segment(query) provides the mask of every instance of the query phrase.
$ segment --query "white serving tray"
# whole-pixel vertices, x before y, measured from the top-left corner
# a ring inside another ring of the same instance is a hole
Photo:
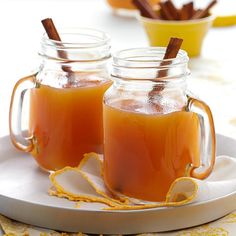
[[[221,217],[236,209],[236,191],[226,196],[201,203],[188,205],[180,207],[156,208],[152,209],[125,211],[111,211],[99,210],[97,205],[89,205],[84,209],[76,209],[74,203],[67,200],[49,196],[47,192],[50,186],[48,174],[40,170],[34,160],[30,155],[17,151],[11,144],[8,136],[0,139],[0,213],[13,219],[33,225],[62,231],[91,233],[102,234],[132,234],[146,232],[157,232],[173,230],[189,227],[205,223]],[[217,155],[224,154],[236,157],[236,140],[219,135],[217,137]]]

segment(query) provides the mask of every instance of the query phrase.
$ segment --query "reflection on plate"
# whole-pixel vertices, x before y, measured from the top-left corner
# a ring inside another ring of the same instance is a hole
[[[76,209],[74,203],[67,200],[51,197],[47,194],[50,184],[48,177],[48,173],[43,172],[37,167],[36,163],[30,155],[15,150],[11,144],[9,137],[5,137],[0,140],[0,213],[13,219],[34,225],[63,231],[105,234],[132,234],[144,232],[154,232],[172,230],[189,227],[214,220],[233,211],[236,207],[236,193],[232,193],[224,197],[205,202],[179,207],[160,208],[130,211],[111,211],[99,210],[99,205],[93,204],[86,204],[82,209]],[[217,155],[224,154],[236,157],[236,140],[231,139],[220,135],[217,136]],[[224,203],[224,207],[218,207],[223,205]]]

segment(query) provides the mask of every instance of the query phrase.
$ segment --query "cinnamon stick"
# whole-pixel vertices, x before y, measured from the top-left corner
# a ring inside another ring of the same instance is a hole
[[[61,39],[57,30],[54,24],[52,19],[50,18],[46,18],[41,21],[47,34],[49,39],[57,41],[61,41]],[[57,52],[59,57],[63,59],[68,59],[67,53],[65,51],[59,50]],[[66,66],[62,66],[62,70],[66,72],[72,72],[70,68]]]
[[[208,6],[204,9],[195,13],[192,18],[193,19],[198,19],[208,16],[209,12],[209,11],[217,2],[217,0],[214,0],[210,2]]]
[[[166,51],[163,59],[165,60],[166,59],[171,59],[176,57],[179,51],[183,41],[183,39],[179,38],[173,38],[173,36],[170,40],[166,49]]]
[[[193,15],[200,12],[201,11],[203,10],[199,9],[194,9]],[[192,19],[192,18],[191,17],[191,19]]]
[[[186,4],[185,5],[185,6],[188,10],[188,19],[191,19],[194,13],[194,4],[192,0],[191,2],[190,2]]]
[[[180,20],[187,20],[192,18],[194,13],[194,7],[193,2],[189,2],[189,3],[183,5],[182,9],[180,11]]]
[[[165,2],[161,2],[159,3],[160,9],[160,13],[163,19],[168,20],[175,20],[174,16],[172,15],[169,9],[167,1]]]
[[[174,38],[172,37],[169,42],[167,47],[166,50],[163,60],[171,59],[176,57],[179,51],[183,41],[183,39],[179,38]],[[168,71],[166,70],[162,70],[157,73],[157,78],[162,77],[168,76],[167,75]],[[164,61],[159,65],[162,66],[168,65],[172,62],[168,61]]]
[[[133,0],[132,3],[140,10],[140,14],[144,17],[153,18],[151,19],[156,19],[160,18],[158,16],[152,8],[152,6],[145,0]]]
[[[51,18],[47,18],[45,19],[44,19],[41,21],[49,38],[50,39],[58,41],[61,41],[61,39],[54,24],[52,19]]]
[[[174,19],[175,20],[179,20],[180,18],[179,11],[175,6],[171,0],[167,0],[165,3],[166,6],[169,11],[169,12],[172,16]]]
[[[172,59],[176,57],[181,47],[183,40],[184,39],[178,38],[171,38],[166,49],[165,54],[163,58],[164,61],[162,62],[161,62],[160,66],[163,66],[171,64],[171,61],[165,61],[165,60],[170,59]],[[155,96],[165,88],[163,84],[162,86],[158,85],[160,86],[154,86],[152,90],[148,93],[150,103],[151,102],[153,102],[155,98]],[[168,73],[168,69],[166,69],[158,71],[157,76],[157,80],[160,78],[166,77]]]

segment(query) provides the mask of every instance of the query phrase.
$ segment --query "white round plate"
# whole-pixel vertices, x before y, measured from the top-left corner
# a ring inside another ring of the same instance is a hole
[[[86,209],[76,209],[74,203],[67,200],[49,196],[47,192],[50,186],[48,174],[40,170],[33,159],[30,155],[17,151],[11,144],[8,136],[0,139],[0,213],[8,217],[19,221],[37,226],[64,231],[103,234],[132,234],[146,232],[157,232],[173,230],[190,227],[211,221],[221,217],[233,211],[236,207],[236,191],[226,196],[208,201],[179,207],[157,208],[152,209],[125,211],[111,211],[99,210],[98,206],[94,205],[88,204]],[[217,139],[217,155],[224,154],[236,157],[236,140],[231,139],[218,134]]]

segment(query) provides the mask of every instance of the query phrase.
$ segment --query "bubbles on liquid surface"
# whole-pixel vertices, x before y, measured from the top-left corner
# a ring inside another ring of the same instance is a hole
[[[183,105],[172,99],[164,98],[160,96],[155,97],[155,99],[151,100],[148,96],[144,98],[139,100],[137,99],[126,99],[117,101],[111,105],[114,107],[124,111],[133,112],[144,114],[165,114],[176,111],[179,111],[183,109]]]
[[[142,101],[133,99],[124,99],[126,100],[122,100],[118,101],[111,106],[113,106],[121,110],[132,112],[140,113],[145,114],[155,114],[160,112],[160,110],[157,105],[158,104],[149,104],[146,100]]]
[[[63,76],[59,78],[60,84],[62,88],[76,88],[91,87],[98,86],[106,82],[107,82],[107,78],[105,76],[98,73],[92,72],[91,73],[85,72],[75,72],[77,73],[68,74],[67,76]]]

